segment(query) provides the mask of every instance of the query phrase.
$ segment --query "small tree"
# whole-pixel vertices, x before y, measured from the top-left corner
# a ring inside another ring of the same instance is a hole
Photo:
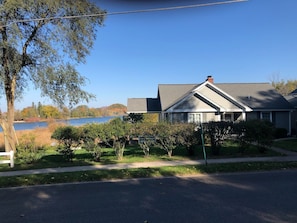
[[[103,129],[103,125],[99,124],[89,124],[82,127],[82,134],[81,138],[83,141],[85,150],[91,151],[91,152],[95,161],[99,162],[101,157],[102,151],[102,149],[100,145],[100,136],[102,136]]]
[[[58,127],[53,133],[51,137],[59,141],[59,145],[57,149],[58,152],[62,154],[67,161],[72,161],[74,156],[74,152],[73,148],[76,147],[78,147],[80,145],[81,135],[80,129],[72,126],[67,126],[63,127]]]
[[[133,134],[137,139],[138,137],[138,144],[143,151],[144,154],[147,158],[149,155],[150,149],[155,143],[155,132],[153,131],[154,125],[155,124],[149,123],[137,123],[133,125],[133,132],[130,134]]]
[[[156,138],[155,146],[166,151],[169,158],[170,157],[171,157],[173,153],[173,150],[178,146],[180,142],[179,137],[179,131],[178,124],[172,124],[164,122],[162,122],[155,125],[155,129],[154,130]]]
[[[197,124],[191,123],[181,123],[183,124],[178,124],[180,125],[179,132],[179,143],[183,146],[185,146],[187,150],[189,155],[193,155],[194,153],[194,146],[199,144],[200,142],[201,144],[200,134],[198,130],[197,129]]]
[[[120,118],[115,118],[108,123],[104,125],[104,133],[103,131],[101,136],[100,134],[100,139],[105,143],[113,148],[115,152],[117,159],[121,160],[123,157],[125,147],[130,138],[130,124],[121,120]]]
[[[212,154],[215,155],[219,155],[222,144],[230,135],[232,133],[233,125],[231,122],[210,122],[208,123],[204,123],[203,126],[205,132],[210,141]]]

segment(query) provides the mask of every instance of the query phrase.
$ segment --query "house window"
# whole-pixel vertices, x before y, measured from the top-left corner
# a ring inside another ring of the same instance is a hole
[[[185,122],[184,113],[172,113],[172,122],[175,123],[181,123]]]
[[[264,120],[272,122],[272,113],[270,112],[261,112],[261,116],[260,116],[262,120]]]
[[[221,120],[224,121],[229,122],[233,122],[234,120],[234,114],[232,113],[223,113],[221,116]]]
[[[202,123],[202,113],[188,113],[188,122],[191,123]]]

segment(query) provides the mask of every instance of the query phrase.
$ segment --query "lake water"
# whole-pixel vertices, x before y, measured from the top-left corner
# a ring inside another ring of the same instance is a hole
[[[90,123],[105,123],[115,117],[111,116],[108,116],[110,117],[104,117],[86,118],[71,119],[65,120],[60,120],[57,122],[63,122],[69,125],[74,126],[79,126]],[[47,127],[47,122],[32,122],[28,123],[24,122],[19,122],[21,123],[15,123],[14,126],[16,131],[19,130],[31,130],[37,128]],[[2,128],[0,126],[0,132],[2,132]]]

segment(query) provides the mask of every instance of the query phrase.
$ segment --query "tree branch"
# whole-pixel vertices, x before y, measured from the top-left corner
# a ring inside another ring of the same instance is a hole
[[[37,31],[46,23],[43,21],[39,21],[37,25],[34,28],[31,34],[27,40],[25,41],[22,51],[22,62],[21,67],[23,67],[27,65],[32,64],[32,62],[30,62],[28,63],[27,49],[30,44],[33,40],[37,33]]]

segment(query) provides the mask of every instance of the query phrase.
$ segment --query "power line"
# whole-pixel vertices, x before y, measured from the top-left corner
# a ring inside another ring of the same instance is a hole
[[[194,8],[201,7],[212,6],[226,4],[237,3],[242,2],[246,2],[249,0],[229,0],[231,1],[217,2],[201,4],[187,5],[182,6],[178,6],[162,8],[146,9],[140,10],[136,10],[120,12],[115,12],[107,13],[107,15],[117,15],[126,14],[141,13],[150,12],[165,11],[183,9]]]
[[[42,21],[50,20],[65,19],[85,18],[88,17],[97,17],[105,15],[109,16],[116,15],[134,14],[139,13],[145,13],[152,12],[165,11],[174,10],[185,9],[203,7],[219,5],[237,3],[242,2],[246,2],[249,0],[228,0],[230,1],[216,2],[208,3],[178,6],[159,8],[146,9],[138,10],[134,10],[118,12],[103,13],[89,14],[83,15],[63,16],[57,17],[41,18],[29,19],[17,20],[8,24],[4,25],[1,25],[0,28],[7,27],[13,24],[25,22]]]

